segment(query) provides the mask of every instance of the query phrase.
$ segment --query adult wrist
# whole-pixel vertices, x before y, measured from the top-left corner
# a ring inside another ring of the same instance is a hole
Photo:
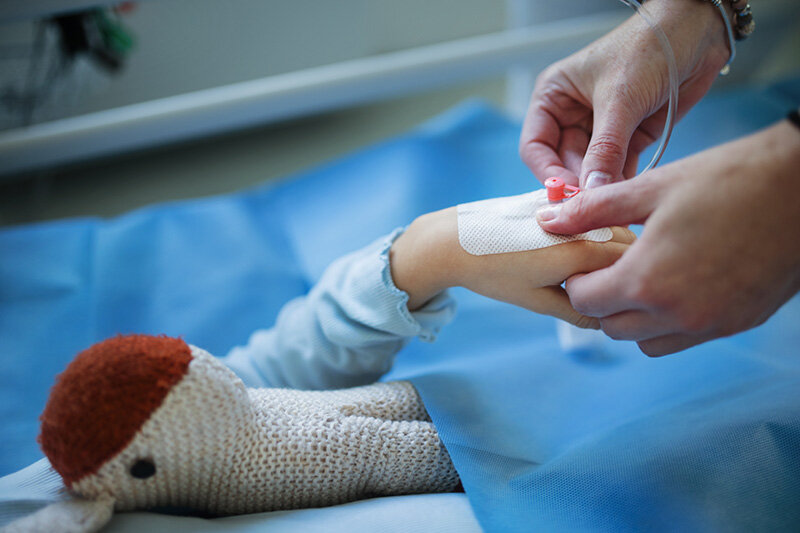
[[[730,58],[730,50],[725,26],[717,7],[705,0],[649,0],[643,6],[667,36],[673,49],[681,78],[685,78],[697,71],[714,70],[718,71]],[[633,15],[633,23],[639,25],[645,32],[653,32],[640,17]]]
[[[689,28],[693,30],[702,30],[697,34],[698,38],[713,31],[720,30],[719,41],[724,44],[722,23],[719,19],[719,13],[716,7],[707,0],[650,0],[643,5],[655,18],[665,31],[668,29]],[[726,9],[730,11],[730,6],[726,2]]]

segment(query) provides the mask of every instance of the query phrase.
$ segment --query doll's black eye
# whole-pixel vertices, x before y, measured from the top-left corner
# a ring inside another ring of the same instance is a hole
[[[156,473],[156,469],[155,465],[152,461],[144,459],[140,459],[133,464],[130,469],[130,473],[134,478],[141,479],[146,479],[152,476]]]

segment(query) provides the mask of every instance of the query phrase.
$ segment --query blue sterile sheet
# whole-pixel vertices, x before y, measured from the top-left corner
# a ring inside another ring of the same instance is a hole
[[[458,469],[475,515],[486,530],[787,530],[800,528],[800,301],[795,297],[761,328],[662,359],[647,359],[632,343],[607,341],[591,351],[564,354],[556,340],[555,321],[457,289],[459,315],[433,345],[414,341],[399,356],[390,378],[410,378],[417,385]],[[41,458],[36,442],[38,418],[55,377],[81,348],[118,333],[163,333],[178,336],[221,356],[255,330],[270,326],[284,302],[307,291],[329,262],[428,211],[483,198],[522,193],[539,185],[517,158],[518,125],[482,103],[467,102],[409,133],[294,177],[237,194],[148,207],[111,220],[84,218],[10,228],[0,231],[0,476],[13,472]],[[800,101],[800,78],[767,88],[752,88],[710,96],[677,125],[666,159],[675,159],[773,123]]]

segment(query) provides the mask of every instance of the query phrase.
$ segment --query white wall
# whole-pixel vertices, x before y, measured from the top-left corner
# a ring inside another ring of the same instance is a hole
[[[54,118],[94,111],[330,63],[495,31],[503,28],[505,20],[504,0],[341,0],[331,1],[309,0],[151,0],[138,3],[136,10],[123,19],[137,39],[125,71],[108,80],[82,72],[89,84],[72,84],[64,90],[82,93],[75,104],[75,98],[59,98],[58,107],[40,114],[39,118]],[[0,27],[0,46],[31,41],[31,23],[17,23]],[[0,84],[9,78],[20,80],[25,73],[25,63],[4,61],[0,57]]]

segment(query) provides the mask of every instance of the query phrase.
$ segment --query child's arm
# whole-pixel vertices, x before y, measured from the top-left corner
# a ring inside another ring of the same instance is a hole
[[[414,221],[404,233],[397,231],[363,249],[345,256],[331,264],[307,296],[294,299],[281,310],[274,328],[255,332],[246,346],[234,349],[224,361],[250,386],[288,387],[306,389],[342,388],[372,383],[391,368],[394,355],[415,336],[432,342],[439,330],[453,318],[455,305],[445,289],[455,286],[462,286],[481,294],[538,312],[555,316],[584,327],[597,327],[596,321],[575,312],[560,284],[572,275],[610,266],[634,238],[627,230],[615,227],[613,240],[604,243],[577,241],[532,251],[476,256],[466,253],[458,243],[456,209],[451,208],[422,216]]]
[[[392,280],[389,264],[390,248],[400,233],[399,229],[362,249],[344,256],[332,263],[308,294],[288,302],[280,312],[275,325],[271,329],[255,331],[246,346],[234,348],[224,360],[250,387],[288,387],[304,389],[322,389],[350,387],[374,382],[391,368],[395,354],[415,336],[432,342],[440,328],[452,319],[456,305],[446,292],[437,293],[410,312],[407,306],[408,295],[396,287]]]

